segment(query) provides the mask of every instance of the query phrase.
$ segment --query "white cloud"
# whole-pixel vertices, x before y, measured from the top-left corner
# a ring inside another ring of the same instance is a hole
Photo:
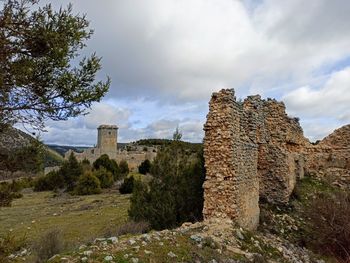
[[[122,99],[131,101],[120,113],[117,108],[99,106],[93,110],[90,116],[79,121],[67,122],[67,127],[85,125],[89,130],[103,122],[121,124],[129,133],[121,136],[126,139],[141,136],[169,136],[170,129],[154,130],[155,126],[165,121],[172,122],[178,119],[180,127],[189,118],[196,132],[190,132],[189,139],[198,140],[197,134],[202,134],[199,127],[204,123],[204,111],[193,110],[181,111],[180,103],[188,103],[206,105],[210,98],[211,92],[225,87],[236,88],[238,97],[254,93],[285,99],[290,112],[321,128],[325,122],[322,116],[339,120],[343,123],[349,120],[349,111],[345,105],[350,104],[348,78],[348,69],[334,73],[324,85],[323,81],[328,78],[328,72],[322,72],[325,66],[336,65],[338,61],[350,56],[350,36],[347,31],[350,24],[350,1],[338,0],[297,0],[291,1],[269,0],[221,0],[215,1],[193,0],[154,0],[144,1],[132,0],[124,1],[106,0],[102,2],[93,0],[63,0],[53,2],[56,6],[72,2],[75,12],[86,13],[96,33],[88,44],[87,53],[95,51],[102,57],[103,69],[101,76],[108,75],[112,76],[112,86],[107,96],[109,101],[115,101],[114,105]],[[160,113],[152,107],[142,109],[144,116],[133,115],[135,100],[142,101],[146,98],[163,105],[160,110],[165,114]],[[314,130],[310,136],[319,136]],[[179,109],[179,113],[174,113],[174,109]],[[148,117],[152,115],[158,116],[153,118]],[[138,122],[143,124],[134,126]]]
[[[334,72],[326,82],[323,87],[318,88],[310,86],[301,87],[288,93],[282,98],[285,102],[290,112],[308,117],[331,117],[339,120],[350,121],[350,106],[350,66],[340,71]]]

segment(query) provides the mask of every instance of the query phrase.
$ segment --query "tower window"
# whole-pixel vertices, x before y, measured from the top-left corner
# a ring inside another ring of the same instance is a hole
[[[109,135],[111,135],[111,132],[109,132]]]

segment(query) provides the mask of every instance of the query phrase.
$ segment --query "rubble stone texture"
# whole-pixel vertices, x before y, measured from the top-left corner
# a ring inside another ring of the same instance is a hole
[[[241,226],[246,228],[253,229],[258,225],[259,215],[259,198],[272,203],[287,203],[298,179],[303,178],[305,173],[314,174],[333,174],[350,185],[350,125],[337,130],[318,144],[313,146],[304,136],[298,118],[292,118],[287,115],[284,103],[271,99],[264,100],[259,96],[250,96],[242,102],[237,101],[234,95],[234,90],[227,89],[213,94],[209,106],[209,111],[205,126],[204,153],[206,172],[206,180],[203,186],[204,190],[204,205],[203,214],[205,219],[218,218],[228,218],[233,220]]]
[[[129,169],[136,171],[138,167],[143,161],[147,159],[151,161],[155,158],[156,154],[155,148],[145,146],[140,149],[131,151],[123,150],[118,150],[117,145],[118,127],[115,125],[102,125],[98,126],[97,147],[85,149],[83,152],[79,153],[70,150],[65,153],[65,158],[68,159],[72,152],[74,154],[78,161],[82,161],[85,159],[89,160],[91,164],[102,155],[107,154],[109,158],[113,159],[119,163],[124,160],[128,162]],[[147,148],[147,151],[146,151],[142,148]]]

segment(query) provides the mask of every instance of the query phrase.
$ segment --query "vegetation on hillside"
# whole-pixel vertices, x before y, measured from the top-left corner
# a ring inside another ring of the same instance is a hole
[[[350,225],[349,221],[350,215],[350,203],[349,192],[338,188],[316,178],[307,176],[301,180],[298,181],[289,204],[285,206],[273,206],[265,203],[261,204],[260,230],[263,232],[269,232],[280,236],[299,246],[306,247],[318,254],[325,256],[326,259],[331,258],[335,258],[340,262],[347,262],[350,258]]]
[[[118,165],[115,160],[109,159],[108,155],[103,155],[94,162],[92,166],[87,159],[79,163],[73,153],[72,153],[66,161],[62,165],[58,171],[53,171],[44,176],[40,176],[35,180],[34,187],[34,191],[48,191],[62,189],[73,194],[84,195],[101,193],[101,188],[109,188],[113,187],[115,181],[122,179],[128,174],[129,170],[127,162],[123,161]]]

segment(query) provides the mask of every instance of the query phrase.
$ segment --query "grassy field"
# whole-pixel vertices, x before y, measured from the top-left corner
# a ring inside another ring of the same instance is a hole
[[[127,211],[129,207],[129,195],[121,195],[115,191],[105,192],[99,195],[81,196],[72,196],[65,194],[57,196],[52,192],[34,192],[28,191],[23,197],[14,201],[11,207],[4,208],[0,208],[0,236],[12,231],[16,236],[26,235],[29,241],[34,241],[49,229],[60,229],[63,233],[64,239],[71,244],[78,244],[86,242],[103,235],[108,228],[112,228],[122,224],[127,220]]]

